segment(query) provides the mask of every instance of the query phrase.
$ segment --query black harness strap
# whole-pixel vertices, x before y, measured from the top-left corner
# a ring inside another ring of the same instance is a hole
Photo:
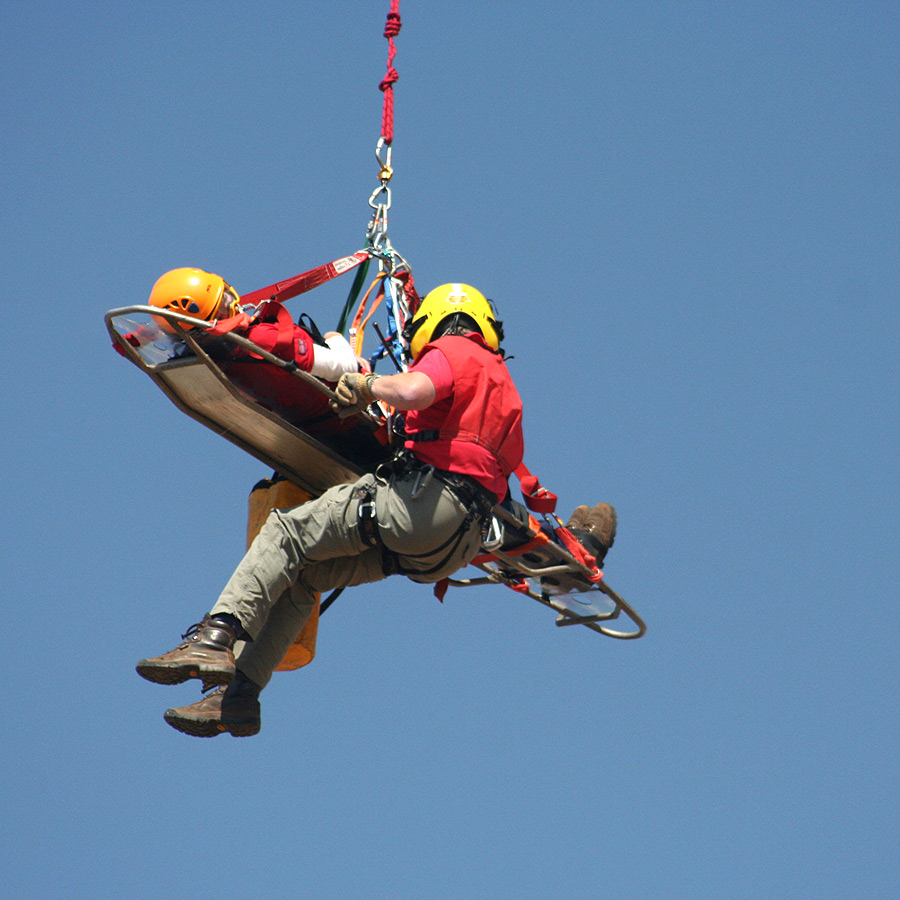
[[[302,313],[298,318],[298,323],[310,336],[314,343],[326,348],[329,346],[317,325],[307,313]]]
[[[408,433],[405,435],[406,439],[415,442],[423,442],[436,441],[440,439],[440,432],[434,429]]]

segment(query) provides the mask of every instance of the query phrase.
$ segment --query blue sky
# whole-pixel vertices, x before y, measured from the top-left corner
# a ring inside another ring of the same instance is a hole
[[[302,672],[278,674],[263,696],[263,732],[253,739],[191,740],[164,725],[163,709],[195,699],[195,687],[148,685],[132,671],[137,658],[167,649],[210,605],[242,553],[247,492],[265,468],[179,412],[144,375],[111,352],[102,319],[107,308],[143,302],[158,275],[179,265],[203,266],[246,292],[363,247],[376,168],[389,3],[12,3],[0,6],[3,128],[0,248],[11,339],[3,356],[6,660],[2,882],[14,898],[168,897],[505,898],[892,898],[900,878],[897,818],[898,305],[900,176],[899,9],[891,3],[485,3],[402,0],[398,43],[391,237],[423,288],[462,279],[497,301],[526,411],[527,462],[570,511],[577,503],[614,502],[621,526],[605,575],[648,621],[644,640],[617,643],[580,628],[555,629],[550,611],[503,588],[451,592],[441,606],[426,589],[398,579],[347,592],[323,618],[316,661]],[[290,305],[334,325],[349,284],[339,282]]]

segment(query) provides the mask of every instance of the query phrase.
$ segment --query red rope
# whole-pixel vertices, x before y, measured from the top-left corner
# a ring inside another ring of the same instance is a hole
[[[398,74],[393,65],[396,50],[393,38],[400,32],[402,25],[399,13],[399,0],[391,0],[391,10],[388,14],[384,32],[384,37],[389,41],[389,49],[386,75],[380,83],[379,88],[384,94],[382,125],[382,136],[386,144],[391,145],[393,138],[393,110],[394,106],[393,85],[398,79]]]

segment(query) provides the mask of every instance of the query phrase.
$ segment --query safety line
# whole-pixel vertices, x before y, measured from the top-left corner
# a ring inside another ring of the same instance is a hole
[[[393,139],[393,114],[394,108],[393,85],[397,80],[399,76],[393,65],[396,50],[394,39],[400,32],[402,25],[399,13],[399,0],[391,0],[391,11],[388,13],[383,36],[388,40],[389,46],[386,75],[379,85],[379,89],[383,92],[384,96],[382,122],[382,134],[385,144],[390,145]]]

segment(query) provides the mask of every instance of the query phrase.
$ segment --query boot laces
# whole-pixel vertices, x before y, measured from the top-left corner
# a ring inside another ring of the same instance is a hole
[[[182,635],[182,639],[187,640],[200,631],[207,623],[207,619],[206,616],[203,620],[188,627],[188,628]]]
[[[205,627],[210,624],[211,618],[208,613],[200,622],[195,623],[189,627],[182,635],[183,642],[179,648],[184,647],[192,641],[196,641],[200,640],[200,631]]]

